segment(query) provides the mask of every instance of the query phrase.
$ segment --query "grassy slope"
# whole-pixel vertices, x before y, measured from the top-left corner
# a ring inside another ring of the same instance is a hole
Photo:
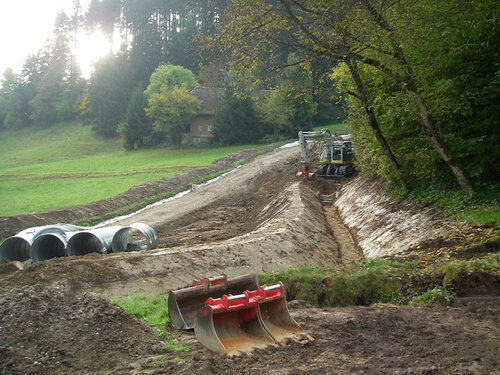
[[[141,150],[132,152],[123,150],[120,139],[105,139],[95,136],[89,127],[66,123],[43,129],[28,128],[16,131],[7,131],[0,133],[0,198],[3,202],[0,206],[0,216],[10,216],[23,213],[69,207],[107,198],[122,193],[137,184],[174,175],[191,168],[207,166],[217,159],[249,147],[248,145],[208,149],[184,149],[180,150],[158,149]]]
[[[319,131],[323,129],[327,129],[339,135],[346,134],[350,133],[348,132],[348,124],[340,122],[342,123],[334,123],[326,125],[314,127],[312,131]]]

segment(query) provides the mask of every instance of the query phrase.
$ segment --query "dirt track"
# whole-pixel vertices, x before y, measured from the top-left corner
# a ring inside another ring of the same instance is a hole
[[[183,197],[120,222],[124,224],[141,221],[153,226],[159,235],[160,249],[146,252],[61,258],[26,266],[20,271],[11,264],[0,263],[0,373],[64,374],[68,373],[207,374],[304,374],[382,373],[397,374],[485,374],[499,369],[499,304],[496,298],[479,303],[473,301],[453,308],[436,306],[422,309],[385,307],[328,309],[311,308],[298,302],[291,303],[292,314],[316,339],[307,346],[290,345],[283,348],[271,348],[238,358],[221,357],[208,352],[191,335],[171,331],[178,340],[186,342],[192,354],[188,357],[160,349],[158,341],[152,338],[150,329],[97,295],[86,293],[90,291],[109,296],[164,292],[189,284],[192,279],[224,272],[230,275],[292,268],[299,265],[326,266],[359,260],[363,255],[354,240],[360,234],[344,226],[334,205],[321,204],[318,195],[332,196],[342,188],[336,181],[299,182],[292,176],[298,165],[297,147],[278,150],[261,156],[210,185],[199,187]]]
[[[198,210],[202,209],[224,199],[229,200],[236,198],[241,195],[247,194],[254,184],[259,175],[271,171],[275,168],[289,164],[292,157],[296,157],[298,152],[298,146],[276,150],[262,157],[259,157],[249,163],[244,165],[212,183],[207,185],[202,185],[183,197],[170,201],[160,206],[154,207],[148,210],[116,223],[118,225],[126,225],[136,222],[143,222],[155,228]]]

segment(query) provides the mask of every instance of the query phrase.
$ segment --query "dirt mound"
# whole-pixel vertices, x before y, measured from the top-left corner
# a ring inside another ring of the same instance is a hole
[[[158,235],[158,248],[166,248],[181,246],[186,246],[230,239],[251,232],[259,226],[258,217],[263,208],[288,185],[294,180],[291,176],[284,176],[275,172],[265,171],[247,184],[245,189],[229,196],[224,197],[206,207],[202,207],[192,212],[187,213],[178,219],[164,223],[155,228]]]
[[[161,349],[161,344],[154,338],[150,328],[101,297],[92,293],[85,293],[81,295],[74,295],[60,288],[51,288],[36,286],[21,288],[17,290],[0,290],[0,368],[8,373],[59,374],[80,371],[96,371],[103,368],[111,368],[137,359],[147,354],[153,354]]]
[[[272,174],[262,174],[263,178],[272,177],[253,195],[262,199],[245,212],[238,210],[238,220],[246,229],[241,235],[218,241],[208,238],[206,242],[195,244],[190,240],[178,247],[161,249],[153,251],[104,255],[90,254],[80,257],[58,258],[25,266],[22,270],[10,269],[0,276],[1,285],[59,285],[72,290],[90,290],[114,296],[127,294],[162,292],[181,287],[204,276],[224,273],[235,276],[247,273],[288,269],[301,265],[320,266],[335,265],[341,261],[338,246],[324,218],[321,204],[315,197],[315,193],[308,185],[295,181],[290,184],[289,178]],[[218,224],[209,220],[204,225],[205,233],[213,231]],[[186,234],[181,225],[178,236],[171,241],[181,242]],[[229,216],[225,220],[233,220]]]

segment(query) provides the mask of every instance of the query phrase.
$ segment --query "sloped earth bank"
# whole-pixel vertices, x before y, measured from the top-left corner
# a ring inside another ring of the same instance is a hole
[[[447,235],[451,229],[456,223],[443,220],[442,216],[430,207],[417,209],[410,201],[396,202],[384,192],[382,182],[367,178],[358,178],[347,182],[342,186],[340,198],[335,201],[335,206],[339,211],[344,223],[355,232],[358,239],[358,244],[366,257],[372,257],[397,254],[422,241]]]
[[[369,247],[364,243],[363,220],[375,230],[392,224],[364,216],[355,226],[344,227],[337,212],[347,221],[350,214],[357,216],[364,206],[351,205],[350,211],[331,204],[336,194],[340,193],[339,203],[351,190],[334,181],[299,182],[292,177],[298,166],[298,148],[287,148],[263,155],[210,185],[199,187],[183,197],[119,223],[143,221],[157,229],[161,248],[148,252],[61,258],[29,265],[0,262],[0,373],[21,374],[55,374],[78,373],[114,374],[334,374],[357,373],[422,374],[488,374],[499,370],[499,306],[497,298],[463,299],[454,307],[434,306],[420,309],[388,307],[321,309],[306,306],[296,301],[289,304],[292,314],[316,340],[304,346],[291,345],[281,348],[270,348],[236,358],[214,355],[201,346],[191,334],[170,330],[175,339],[186,343],[190,351],[188,356],[163,349],[148,327],[100,297],[163,292],[187,285],[192,279],[224,272],[229,275],[285,269],[301,265],[326,266],[359,260]],[[436,213],[428,213],[412,223],[432,221],[425,235],[387,252],[404,256],[426,247],[425,240],[432,238],[436,228],[454,223],[443,222]],[[365,185],[370,197],[365,204],[385,198],[380,189]],[[395,240],[405,235],[407,229],[391,231]],[[427,244],[433,249],[443,243],[436,237]],[[390,212],[405,211],[401,204],[391,206]],[[347,186],[369,183],[360,179],[350,181]],[[383,252],[386,247],[376,243],[373,236],[375,245]],[[406,211],[417,213],[416,209],[407,206]],[[352,241],[357,238],[362,247]]]

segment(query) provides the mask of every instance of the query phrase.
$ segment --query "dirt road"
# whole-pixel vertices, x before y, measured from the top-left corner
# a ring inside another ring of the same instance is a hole
[[[258,176],[275,168],[279,169],[281,165],[286,165],[290,163],[290,159],[298,156],[299,150],[298,146],[294,146],[275,150],[259,157],[209,184],[196,187],[189,193],[179,198],[167,202],[122,220],[116,222],[117,225],[126,225],[136,222],[143,222],[155,228],[160,226],[167,222],[175,220],[211,205],[221,200],[225,200],[245,194],[251,189],[253,184]]]

